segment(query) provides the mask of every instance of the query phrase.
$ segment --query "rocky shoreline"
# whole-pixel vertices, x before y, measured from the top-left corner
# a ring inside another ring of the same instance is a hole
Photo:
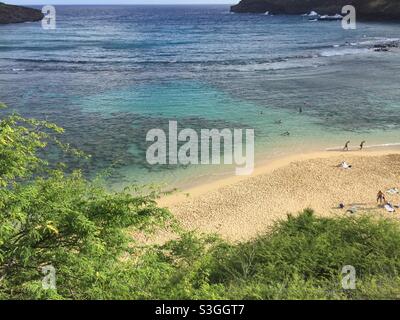
[[[291,0],[241,0],[240,3],[231,7],[231,11],[235,13],[263,13],[268,12],[276,14],[301,15],[313,11],[315,11],[322,15],[334,15],[340,13],[345,5],[353,5],[356,9],[358,19],[367,20],[400,20],[400,1],[396,0],[311,0],[307,1]]]
[[[39,21],[43,19],[43,15],[41,11],[36,9],[25,7],[12,5],[8,5],[0,2],[0,24],[8,24],[15,23],[32,22]]]

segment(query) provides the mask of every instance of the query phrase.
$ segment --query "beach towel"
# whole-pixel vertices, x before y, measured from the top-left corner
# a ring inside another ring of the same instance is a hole
[[[384,206],[387,211],[393,213],[391,212],[395,212],[395,210],[391,205],[387,204]]]
[[[357,207],[352,207],[352,208],[347,210],[346,212],[348,213],[355,214],[357,211]]]
[[[386,191],[391,194],[392,194],[392,195],[400,193],[398,192],[400,191],[396,188],[392,188]]]
[[[340,166],[341,167],[345,169],[349,169],[353,166],[350,165],[346,162],[342,162]]]

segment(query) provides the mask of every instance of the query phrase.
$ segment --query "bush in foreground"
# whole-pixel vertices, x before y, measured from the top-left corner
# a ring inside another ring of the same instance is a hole
[[[61,128],[47,122],[24,118],[14,114],[0,119],[0,298],[11,299],[28,298],[33,299],[50,298],[61,299],[65,298],[78,299],[102,297],[101,281],[119,280],[117,274],[110,275],[110,270],[119,265],[121,257],[133,250],[129,246],[132,239],[126,235],[126,228],[137,229],[148,229],[154,225],[160,225],[170,217],[168,211],[158,208],[155,201],[156,192],[149,192],[144,194],[137,189],[116,193],[109,193],[99,182],[86,180],[78,170],[66,175],[61,164],[51,166],[37,154],[47,148],[49,143],[60,146],[64,151],[72,151],[69,146],[61,145],[53,136],[62,132]],[[55,268],[57,279],[57,290],[42,290],[43,269]]]

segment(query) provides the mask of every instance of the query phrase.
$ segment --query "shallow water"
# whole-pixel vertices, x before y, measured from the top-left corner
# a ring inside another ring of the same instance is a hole
[[[375,44],[398,39],[400,24],[386,23],[358,23],[357,30],[343,30],[338,22],[311,22],[299,16],[230,15],[228,6],[57,6],[57,31],[43,31],[38,23],[0,26],[0,100],[25,115],[48,119],[66,128],[65,139],[92,155],[92,160],[84,166],[92,175],[113,165],[116,169],[110,184],[165,182],[170,186],[178,186],[208,175],[219,175],[226,171],[235,173],[230,166],[149,166],[145,159],[146,144],[145,133],[152,128],[168,128],[168,120],[177,120],[179,128],[207,129],[240,128],[254,128],[256,135],[256,152],[261,160],[290,153],[324,149],[342,145],[347,139],[356,144],[365,139],[370,144],[395,143],[400,141],[400,89],[400,54],[396,48],[390,52],[375,52],[370,48]],[[290,131],[289,138],[280,134]],[[297,112],[301,106],[304,113]]]

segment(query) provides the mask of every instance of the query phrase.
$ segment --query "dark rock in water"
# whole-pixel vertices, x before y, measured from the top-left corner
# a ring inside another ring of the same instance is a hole
[[[400,0],[306,0],[242,0],[239,4],[231,7],[231,12],[242,13],[264,13],[268,11],[274,14],[294,14],[299,15],[314,11],[322,15],[331,15],[340,14],[342,9],[346,5],[353,5],[356,9],[358,19],[369,20],[396,20],[400,19]]]
[[[399,42],[394,41],[392,42],[379,44],[375,44],[372,48],[375,52],[387,52],[391,50],[389,49],[395,48],[399,48]]]
[[[27,22],[32,22],[39,21],[43,19],[43,15],[40,10],[24,7],[12,5],[8,5],[0,2],[0,24],[20,23]]]

